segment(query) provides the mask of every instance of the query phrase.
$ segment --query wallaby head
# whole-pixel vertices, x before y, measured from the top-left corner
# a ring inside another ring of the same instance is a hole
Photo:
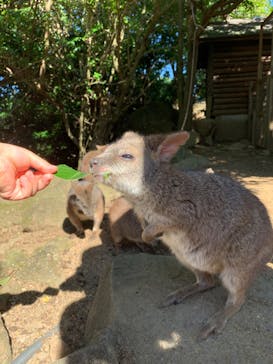
[[[185,144],[189,137],[187,132],[183,131],[167,135],[142,136],[134,132],[127,132],[116,142],[107,146],[103,153],[91,160],[91,167],[95,178],[106,184],[110,185],[114,188],[120,191],[130,195],[136,196],[143,191],[143,183],[158,167],[161,162],[169,162],[177,152],[180,146]]]

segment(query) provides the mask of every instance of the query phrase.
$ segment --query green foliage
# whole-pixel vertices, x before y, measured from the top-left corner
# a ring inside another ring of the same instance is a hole
[[[178,25],[178,2],[174,0],[118,0],[94,0],[82,1],[66,0],[42,1],[38,0],[28,1],[0,0],[0,120],[2,128],[11,134],[19,130],[21,135],[29,138],[35,150],[48,157],[57,158],[64,150],[68,156],[73,145],[83,153],[95,142],[103,143],[108,141],[119,122],[124,119],[128,110],[152,101],[174,102],[177,94]],[[182,23],[184,39],[182,56],[184,64],[183,77],[186,78],[191,60],[190,51],[192,36],[190,24],[202,24],[204,14],[212,14],[208,10],[219,2],[215,0],[195,2],[185,1],[184,17]],[[271,9],[267,0],[253,1],[245,0],[231,16],[263,15]],[[171,80],[163,71],[166,65],[171,65],[175,72],[175,79]],[[199,76],[199,88],[203,93],[204,80]],[[221,8],[209,21],[226,12]],[[194,8],[195,17],[193,22],[191,4]]]
[[[258,0],[254,1],[248,0],[244,0],[230,15],[231,17],[238,18],[252,18],[262,16],[260,17],[265,17],[269,15],[269,13],[273,11],[273,7],[270,1],[271,0]]]

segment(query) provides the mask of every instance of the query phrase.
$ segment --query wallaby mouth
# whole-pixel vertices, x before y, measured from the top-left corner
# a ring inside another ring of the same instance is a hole
[[[107,171],[92,171],[93,177],[98,181],[102,183],[107,183],[111,175],[111,172]]]

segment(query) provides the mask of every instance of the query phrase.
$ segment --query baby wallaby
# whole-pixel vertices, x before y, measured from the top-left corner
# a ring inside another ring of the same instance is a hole
[[[95,178],[91,175],[89,175],[76,181],[71,181],[71,187],[68,193],[67,208],[67,212],[69,219],[76,229],[76,235],[83,238],[85,235],[83,223],[85,221],[91,220],[94,222],[92,232],[98,232],[104,216],[105,205],[103,193],[96,184]],[[80,165],[79,170],[86,173],[90,171],[90,160],[100,154],[103,149],[101,147],[98,149],[87,153],[84,157]]]
[[[228,294],[224,308],[211,317],[201,331],[198,338],[203,339],[214,333],[221,332],[228,319],[239,310],[245,300],[246,291],[260,268],[271,258],[273,250],[273,238],[272,227],[266,209],[256,196],[232,179],[212,173],[178,171],[168,162],[189,136],[187,132],[179,132],[167,135],[159,143],[155,151],[151,150],[149,138],[133,132],[127,132],[117,141],[107,146],[104,152],[91,161],[94,177],[122,192],[127,200],[131,202],[138,216],[143,216],[147,224],[142,234],[142,239],[148,242],[159,236],[172,251],[180,262],[190,269],[196,276],[195,283],[171,293],[162,305],[178,304],[187,297],[215,286],[215,276],[219,277]]]
[[[139,249],[143,250],[142,242],[143,245],[142,234],[143,229],[140,222],[134,211],[131,203],[123,197],[120,197],[114,200],[109,210],[109,218],[111,235],[115,245],[117,253],[121,247],[124,240],[129,240],[127,241],[134,242],[139,248]]]

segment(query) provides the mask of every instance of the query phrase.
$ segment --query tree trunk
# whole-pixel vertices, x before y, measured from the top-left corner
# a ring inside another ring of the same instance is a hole
[[[44,53],[43,58],[40,65],[39,72],[39,81],[37,84],[37,89],[40,90],[44,88],[46,68],[46,60],[49,50],[50,46],[50,42],[49,37],[50,36],[49,23],[48,19],[46,19],[44,37]],[[45,10],[46,14],[49,14],[51,10],[53,4],[53,0],[46,0],[45,3]]]
[[[178,125],[182,125],[183,123],[183,108],[184,88],[184,84],[183,67],[184,69],[183,55],[184,35],[183,28],[184,22],[183,22],[185,14],[184,7],[185,9],[185,0],[178,0],[178,44],[177,67],[177,90],[178,106],[179,114],[178,121]]]
[[[188,32],[189,38],[188,45],[188,49],[187,76],[185,86],[183,105],[183,116],[180,121],[179,129],[184,130],[192,130],[192,114],[193,94],[194,86],[196,78],[196,73],[198,54],[199,36],[200,36],[197,28],[197,24],[195,24],[195,16],[193,6],[190,2],[189,7],[192,6],[192,8],[188,10],[189,14],[188,19]]]

